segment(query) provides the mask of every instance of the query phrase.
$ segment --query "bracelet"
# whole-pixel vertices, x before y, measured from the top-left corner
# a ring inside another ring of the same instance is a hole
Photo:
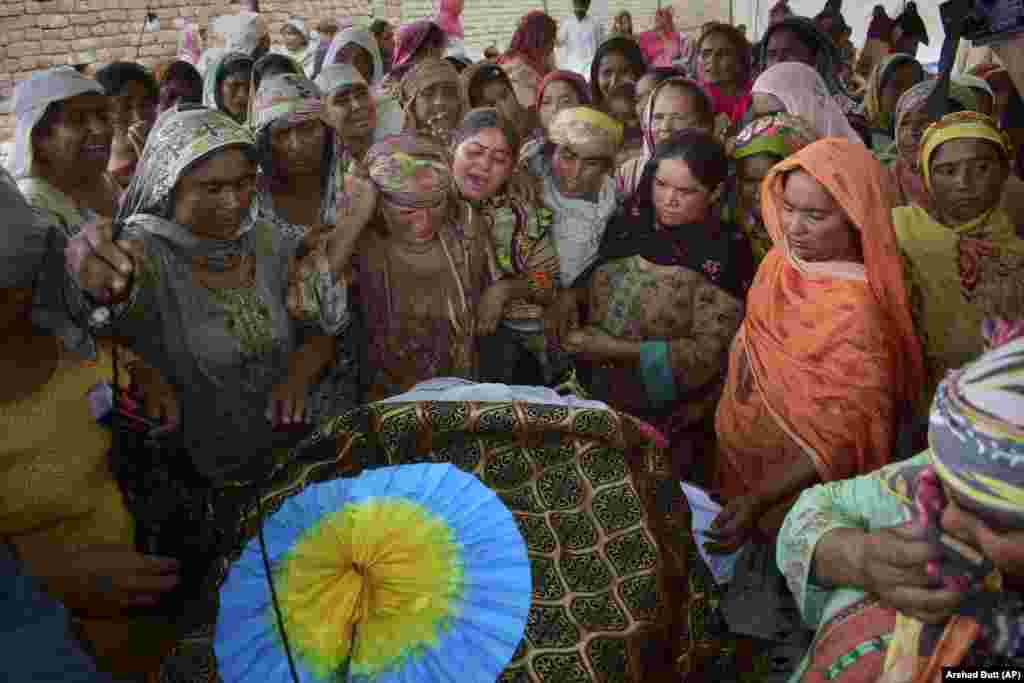
[[[534,271],[527,274],[525,277],[530,296],[534,301],[547,299],[554,290],[554,281],[550,273],[539,271]]]

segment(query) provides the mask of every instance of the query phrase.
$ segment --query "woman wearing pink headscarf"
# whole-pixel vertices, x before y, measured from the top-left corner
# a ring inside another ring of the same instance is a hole
[[[539,83],[553,68],[552,61],[557,33],[557,23],[545,12],[537,10],[523,16],[511,40],[509,50],[497,60],[511,80],[517,99],[522,107],[530,109],[534,106]]]
[[[673,11],[671,7],[663,7],[655,13],[655,28],[650,31],[643,32],[638,35],[638,41],[649,67],[669,67],[682,56],[682,43],[680,35],[674,25]]]
[[[425,19],[402,25],[398,31],[391,70],[379,87],[382,94],[392,95],[396,100],[400,100],[400,83],[405,74],[418,62],[427,57],[442,58],[447,44],[447,34],[438,24],[431,20]]]
[[[460,40],[464,39],[464,32],[462,19],[462,15],[464,7],[464,0],[435,0],[434,15],[434,21],[447,36],[449,40],[455,39]]]
[[[765,70],[756,80],[752,88],[752,107],[755,117],[783,112],[802,117],[811,124],[821,137],[839,137],[863,144],[864,140],[851,124],[829,91],[826,83],[814,68],[800,62],[781,62]]]

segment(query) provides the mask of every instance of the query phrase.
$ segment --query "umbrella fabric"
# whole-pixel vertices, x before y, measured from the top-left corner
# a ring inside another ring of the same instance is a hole
[[[284,627],[301,681],[376,681],[495,680],[510,660],[523,636],[531,600],[532,582],[526,547],[511,513],[497,496],[472,476],[448,464],[417,464],[369,470],[357,478],[336,480],[312,486],[289,500],[264,522],[264,535]],[[290,672],[266,575],[258,538],[248,545],[223,586],[215,646],[220,674],[225,681],[291,681]]]

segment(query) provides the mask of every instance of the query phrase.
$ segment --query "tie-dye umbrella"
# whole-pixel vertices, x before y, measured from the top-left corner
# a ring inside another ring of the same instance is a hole
[[[510,661],[523,635],[533,591],[526,547],[512,515],[496,495],[472,476],[448,464],[417,464],[371,470],[358,477],[313,485],[289,500],[263,523],[264,554],[258,537],[248,545],[223,586],[215,642],[218,670],[225,683],[293,681],[292,666],[299,683],[338,681],[423,683],[437,681],[494,681]],[[274,587],[266,579],[269,563]]]

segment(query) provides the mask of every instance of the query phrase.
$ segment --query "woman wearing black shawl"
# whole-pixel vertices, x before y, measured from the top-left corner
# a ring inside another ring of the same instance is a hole
[[[670,439],[677,474],[684,477],[705,439],[726,367],[727,349],[743,318],[745,295],[754,275],[750,246],[733,226],[721,223],[717,206],[728,171],[728,161],[722,145],[705,132],[688,130],[658,146],[625,210],[608,227],[596,265],[575,282],[578,300],[589,304],[585,325],[564,335],[563,346],[592,364],[591,385],[593,397],[650,422]]]

